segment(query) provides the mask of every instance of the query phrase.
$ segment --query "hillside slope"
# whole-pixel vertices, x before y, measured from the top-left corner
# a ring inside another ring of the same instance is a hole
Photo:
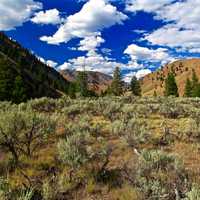
[[[109,85],[110,85],[112,81],[112,77],[106,74],[98,72],[89,71],[87,72],[88,78],[88,80],[89,88],[93,91],[99,94],[103,91],[105,91]],[[76,78],[78,74],[78,71],[72,70],[74,71],[66,70],[59,71],[60,72],[66,80],[70,81],[71,82],[75,81]]]
[[[193,58],[195,59],[179,60],[174,62],[166,65],[160,69],[144,77],[141,82],[142,84],[142,94],[145,96],[151,96],[156,92],[157,95],[164,95],[165,79],[166,78],[168,73],[170,72],[174,72],[179,91],[179,95],[182,96],[184,95],[184,89],[186,81],[187,78],[191,78],[192,74],[193,69],[196,73],[198,78],[200,79],[200,59],[197,59]]]
[[[5,34],[0,32],[0,72],[1,70],[0,77],[0,100],[12,100],[16,98],[12,94],[20,91],[19,90],[13,89],[18,82],[21,94],[22,93],[21,89],[22,89],[26,99],[45,96],[50,97],[60,97],[61,93],[67,91],[69,84],[69,82],[64,79],[56,70],[52,68],[47,66],[39,60],[27,50],[20,45],[16,42],[9,39]]]

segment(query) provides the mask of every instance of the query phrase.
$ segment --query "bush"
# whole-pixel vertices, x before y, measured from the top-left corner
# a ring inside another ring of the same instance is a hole
[[[175,99],[171,98],[170,100],[170,98],[168,99],[161,105],[160,110],[160,114],[164,116],[166,118],[170,118],[175,119],[181,116],[184,116],[185,112],[182,106],[181,105],[176,103]]]
[[[44,115],[35,113],[31,110],[21,111],[17,109],[15,109],[8,111],[4,112],[0,112],[0,147],[4,148],[10,152],[17,163],[20,154],[27,156],[31,156],[34,151],[38,148],[38,146],[42,144],[50,133],[54,132],[55,128],[55,122],[51,118]]]
[[[58,148],[59,159],[65,164],[69,165],[70,167],[74,169],[78,168],[84,164],[88,160],[88,156],[86,144],[86,137],[85,133],[81,133],[79,132],[77,133],[67,137],[66,140],[60,140],[57,146]]]
[[[136,148],[138,145],[139,144],[146,142],[150,135],[147,130],[146,125],[144,122],[133,118],[132,120],[128,121],[128,123],[123,125],[125,126],[124,136],[123,136],[130,147],[132,147]]]
[[[200,187],[199,186],[195,184],[195,185],[192,186],[191,191],[187,192],[186,194],[186,198],[183,200],[199,200],[200,198]]]

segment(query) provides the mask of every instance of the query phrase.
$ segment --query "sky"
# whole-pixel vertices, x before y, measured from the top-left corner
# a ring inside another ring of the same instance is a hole
[[[102,72],[111,75],[116,67],[120,67],[125,81],[129,82],[133,74],[139,78],[153,71],[167,63],[180,59],[200,57],[200,0],[0,0],[0,31],[4,31],[9,37],[18,42],[37,56],[41,61],[58,70],[70,69],[75,70],[83,70],[83,69]]]

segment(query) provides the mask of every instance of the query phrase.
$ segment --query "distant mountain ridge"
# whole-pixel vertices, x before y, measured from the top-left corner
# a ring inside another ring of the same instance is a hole
[[[109,85],[111,85],[112,80],[112,76],[110,76],[106,74],[100,72],[92,71],[88,71],[86,72],[88,76],[88,81],[89,89],[99,94],[107,89]],[[75,81],[77,76],[79,72],[74,70],[61,70],[60,72],[66,80],[71,82]]]
[[[14,41],[8,38],[4,33],[0,32],[0,68],[1,72],[0,81],[0,100],[13,100],[11,96],[13,92],[5,91],[8,90],[12,90],[16,93],[12,87],[15,87],[16,83],[14,83],[15,79],[20,80],[22,86],[25,94],[26,99],[44,97],[44,96],[51,97],[59,97],[63,93],[67,91],[70,83],[65,79],[54,69],[46,65],[40,61],[37,57],[32,54],[26,49],[24,49],[21,45]]]
[[[180,97],[184,95],[184,90],[187,78],[191,78],[192,76],[192,71],[195,70],[196,74],[200,81],[200,59],[196,58],[192,59],[178,60],[169,64],[167,64],[163,67],[154,72],[147,75],[141,80],[142,90],[142,94],[145,96],[152,96],[155,94],[160,95],[164,95],[165,85],[165,80],[169,72],[173,72],[174,73],[178,88],[179,93]]]

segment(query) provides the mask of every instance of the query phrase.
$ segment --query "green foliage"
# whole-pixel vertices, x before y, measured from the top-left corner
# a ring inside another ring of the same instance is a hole
[[[68,93],[69,95],[72,99],[76,98],[76,94],[77,88],[76,83],[71,83],[69,87]]]
[[[78,168],[85,163],[88,159],[88,155],[86,145],[85,146],[86,141],[86,137],[85,133],[77,133],[67,137],[66,140],[60,140],[57,146],[58,148],[59,159],[65,164],[69,165],[70,167],[74,169]]]
[[[160,107],[160,111],[159,109],[160,114],[167,118],[177,119],[175,118],[177,118],[185,115],[185,111],[182,105],[178,104],[175,100],[174,98],[169,98],[165,100]]]
[[[24,190],[22,190],[18,198],[16,199],[19,200],[32,200],[32,198],[34,194],[34,191],[31,187],[30,189]]]
[[[124,124],[125,128],[124,133],[124,137],[126,141],[129,145],[130,146],[134,148],[137,148],[138,144],[142,144],[142,143],[146,142],[149,137],[149,134],[147,130],[146,125],[145,123],[139,120],[135,119],[131,119],[127,124]]]
[[[170,95],[177,97],[179,96],[178,92],[178,88],[176,82],[175,77],[173,73],[169,73],[165,81],[165,95],[168,96],[172,96]]]
[[[133,94],[133,95],[137,96],[141,96],[141,88],[140,83],[135,76],[133,76],[130,85],[131,83],[131,90]]]
[[[44,200],[49,200],[54,199],[54,198],[56,195],[56,190],[55,192],[51,186],[50,182],[47,180],[45,180],[42,185],[42,196]]]
[[[70,84],[55,70],[47,66],[39,60],[26,49],[22,48],[17,42],[11,41],[4,33],[0,33],[0,69],[0,100],[3,101],[5,100],[14,102],[15,103],[19,103],[27,100],[28,99],[42,97],[46,96],[55,98],[60,96],[60,94],[57,90],[67,93]]]
[[[5,178],[1,177],[0,178],[0,199],[5,200],[7,200],[10,192],[10,186],[8,182]]]
[[[191,191],[190,191],[186,194],[186,198],[183,200],[200,200],[200,187],[198,185],[194,184],[191,189]]]
[[[186,97],[192,97],[192,84],[189,78],[188,80],[187,78],[185,86],[184,95]]]
[[[113,95],[120,96],[123,94],[123,86],[121,76],[121,72],[119,67],[116,67],[116,68],[113,75],[113,80],[111,86],[111,92]]]
[[[192,74],[192,78],[190,81],[189,77],[186,82],[184,96],[187,97],[200,97],[200,84],[198,78],[194,69],[193,68]]]
[[[193,90],[198,84],[198,80],[199,81],[195,71],[193,68],[192,73],[192,86]]]
[[[87,97],[88,95],[88,77],[86,72],[84,70],[83,72],[79,72],[77,78],[76,82],[77,86],[77,90],[80,94],[80,96]]]
[[[0,147],[10,152],[17,163],[19,159],[19,155],[31,156],[36,150],[45,140],[49,133],[52,133],[55,129],[55,125],[54,121],[44,115],[35,113],[31,110],[21,111],[17,109],[12,109],[14,110],[4,111],[0,113]]]

